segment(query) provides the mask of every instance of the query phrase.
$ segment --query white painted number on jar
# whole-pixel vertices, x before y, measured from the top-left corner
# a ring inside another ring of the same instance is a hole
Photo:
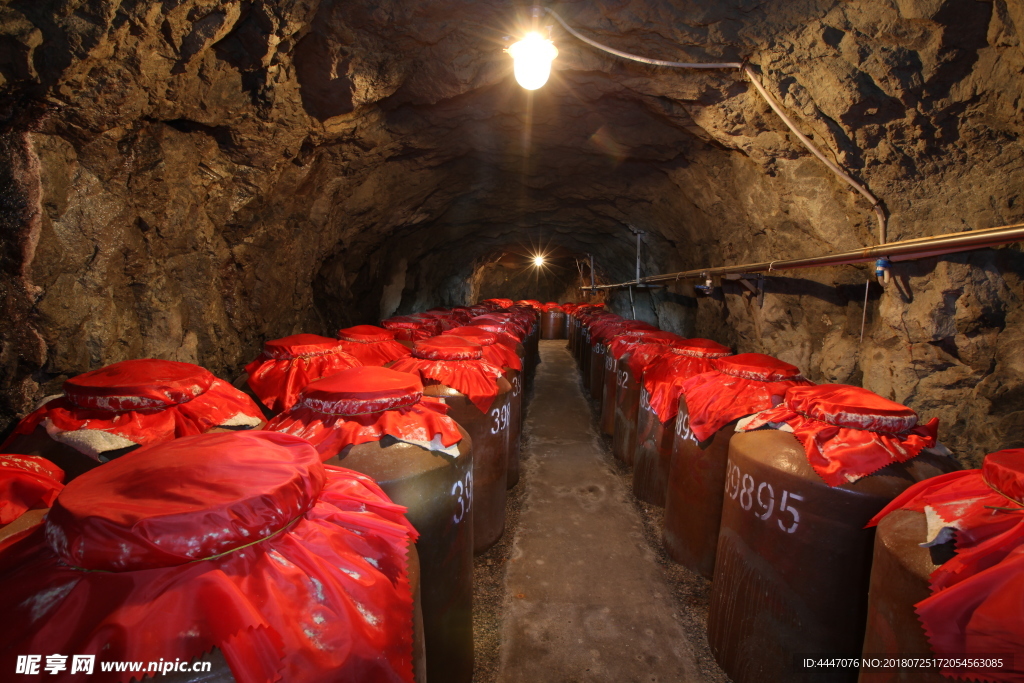
[[[650,410],[650,403],[649,401],[650,397],[646,389],[641,389],[640,398],[640,405],[641,409],[646,411]]]
[[[521,380],[519,375],[516,375],[512,381],[513,392],[512,393],[513,397],[519,396],[521,391]]]
[[[794,533],[799,526],[800,514],[793,504],[804,500],[803,496],[784,490],[776,509],[776,493],[770,482],[757,482],[751,475],[741,472],[738,466],[730,462],[726,488],[726,492],[732,500],[737,500],[741,508],[746,511],[752,511],[761,521],[767,521],[775,514],[777,518],[776,522],[781,530],[787,533]]]
[[[614,369],[615,362],[615,358],[610,354],[606,354],[605,360],[605,364],[606,370],[611,371]]]
[[[690,441],[696,444],[697,440],[690,426],[689,414],[681,414],[681,419],[676,419],[676,430],[675,430],[677,437],[685,441]]]
[[[490,411],[490,415],[493,419],[494,423],[490,431],[493,434],[497,434],[508,428],[510,417],[510,406],[506,404]]]
[[[451,491],[451,495],[455,496],[458,510],[453,517],[454,523],[458,524],[463,520],[471,509],[472,501],[472,496],[473,474],[471,467],[466,476],[465,482],[461,481],[456,481],[453,485]]]
[[[618,379],[617,384],[619,388],[625,388],[627,384],[629,375],[627,370],[622,370],[618,372]]]

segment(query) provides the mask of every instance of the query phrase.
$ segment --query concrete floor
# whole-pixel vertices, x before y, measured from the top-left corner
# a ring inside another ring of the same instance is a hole
[[[681,625],[671,588],[644,533],[643,523],[605,445],[592,426],[591,407],[582,392],[574,362],[563,341],[542,341],[534,391],[527,418],[530,437],[521,483],[526,489],[506,574],[498,682],[507,683],[591,681],[626,682],[702,681],[692,646]]]

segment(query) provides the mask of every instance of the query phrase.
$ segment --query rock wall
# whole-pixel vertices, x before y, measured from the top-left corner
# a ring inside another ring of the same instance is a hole
[[[552,244],[573,253],[593,253],[606,282],[633,277],[633,227],[644,230],[644,273],[812,254],[873,244],[878,238],[870,208],[804,151],[738,72],[671,71],[614,59],[553,29],[560,53],[550,84],[530,95],[516,87],[503,49],[526,22],[528,2],[305,0],[5,0],[0,2],[0,287],[5,325],[0,330],[0,433],[66,376],[124,358],[150,356],[196,361],[227,377],[254,355],[263,339],[303,331],[323,333],[397,312],[468,302],[492,282],[481,263],[513,245]],[[623,50],[671,60],[749,60],[806,133],[885,201],[892,240],[1020,222],[1024,159],[1021,136],[1024,6],[1005,0],[691,0],[608,0],[560,3],[556,10],[580,31]],[[897,266],[897,283],[871,292],[865,342],[858,342],[865,272],[854,266],[773,277],[763,309],[751,305],[731,283],[708,299],[685,284],[649,293],[615,293],[612,304],[681,332],[702,334],[799,362],[813,379],[857,382],[944,419],[943,438],[970,455],[1020,442],[1024,399],[1012,350],[1019,328],[1022,264],[1015,248]]]

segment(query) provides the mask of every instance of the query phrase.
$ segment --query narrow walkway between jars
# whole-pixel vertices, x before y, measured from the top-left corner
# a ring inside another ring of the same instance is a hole
[[[641,521],[603,443],[591,425],[591,411],[578,380],[577,368],[563,341],[542,341],[533,397],[527,416],[528,447],[520,486],[527,487],[506,576],[506,598],[501,637],[501,663],[497,679],[503,683],[549,681],[699,681],[691,645],[677,619],[671,591],[644,537]]]

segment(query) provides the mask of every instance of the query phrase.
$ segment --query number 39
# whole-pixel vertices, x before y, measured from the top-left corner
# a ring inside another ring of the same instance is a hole
[[[490,431],[493,434],[497,434],[508,428],[510,417],[510,406],[507,404],[490,411],[490,415],[493,419],[494,423]]]

